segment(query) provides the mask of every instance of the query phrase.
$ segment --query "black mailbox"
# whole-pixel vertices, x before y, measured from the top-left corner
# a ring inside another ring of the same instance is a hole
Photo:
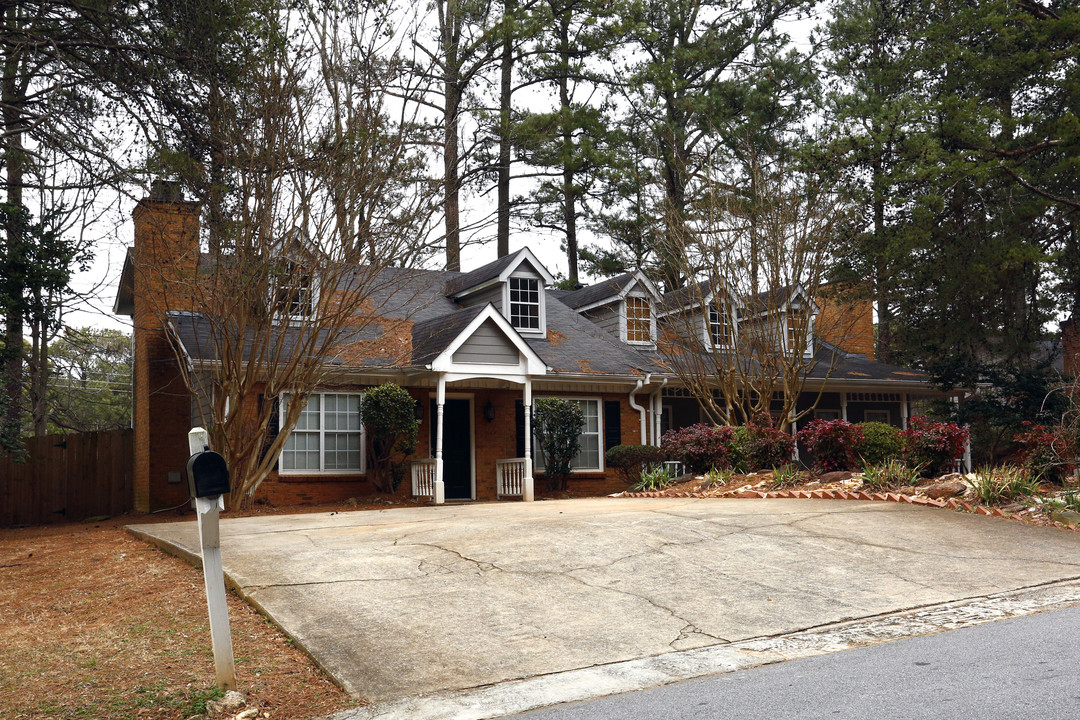
[[[229,473],[225,460],[220,454],[207,450],[192,455],[187,462],[186,471],[190,495],[194,498],[211,497],[230,493]]]

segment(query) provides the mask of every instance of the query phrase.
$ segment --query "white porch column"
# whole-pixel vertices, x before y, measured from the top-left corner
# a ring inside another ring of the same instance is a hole
[[[901,426],[902,430],[906,430],[908,428],[909,410],[909,399],[907,393],[903,393],[901,399]]]
[[[531,452],[531,412],[532,396],[531,379],[526,377],[524,385],[524,396],[523,400],[524,412],[524,425],[525,441],[524,445],[525,475],[523,483],[523,501],[534,501],[534,487],[533,468]]]
[[[840,393],[841,413],[841,419],[844,421],[848,421],[848,396],[845,390]]]
[[[443,460],[443,421],[446,390],[445,374],[440,374],[437,383],[436,438],[435,456],[436,462],[436,478],[434,484],[433,499],[436,504],[443,504],[445,500],[444,469]]]
[[[795,437],[797,433],[797,428],[794,414],[794,410],[790,411],[789,410],[788,421],[791,436]],[[793,450],[792,459],[796,462],[800,462],[800,453],[797,441],[793,446]]]

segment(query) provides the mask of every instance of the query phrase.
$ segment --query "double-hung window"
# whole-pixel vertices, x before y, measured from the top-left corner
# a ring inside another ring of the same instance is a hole
[[[729,342],[732,335],[732,331],[729,314],[726,310],[715,305],[710,305],[709,310],[709,329],[711,344],[720,347],[726,346]]]
[[[584,419],[583,427],[579,437],[580,448],[572,462],[572,472],[598,472],[603,471],[602,421],[601,412],[601,399],[562,398],[576,404],[581,408]],[[545,462],[538,436],[534,435],[533,439],[534,453],[534,467],[541,472],[544,468]]]
[[[341,393],[312,393],[298,419],[297,424],[284,443],[280,464],[281,472],[299,474],[322,473],[361,473],[365,472],[364,439],[363,428],[360,421],[360,395]],[[283,418],[291,398],[286,394],[282,415]]]
[[[541,305],[539,280],[534,278],[509,277],[509,317],[512,327],[523,330],[541,330],[540,320]]]
[[[652,331],[652,323],[650,303],[647,298],[628,296],[625,301],[626,305],[626,341],[632,343],[649,343],[653,342]]]

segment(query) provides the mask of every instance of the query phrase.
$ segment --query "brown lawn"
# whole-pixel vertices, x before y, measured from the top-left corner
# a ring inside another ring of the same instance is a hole
[[[129,536],[122,528],[123,524],[194,517],[190,512],[183,518],[127,516],[94,523],[0,530],[0,718],[97,718],[113,720],[132,718],[186,719],[203,712],[205,699],[216,692],[202,571]],[[259,718],[316,718],[358,704],[347,696],[275,627],[230,591],[229,605],[238,687],[249,702],[245,709],[259,707]],[[279,508],[273,512],[352,510],[355,506]],[[271,511],[262,506],[255,511],[263,514]]]

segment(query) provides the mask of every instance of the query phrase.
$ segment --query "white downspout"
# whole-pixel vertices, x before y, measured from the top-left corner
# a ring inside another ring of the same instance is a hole
[[[669,378],[664,378],[658,389],[652,396],[652,433],[653,445],[660,447],[660,434],[662,410],[662,390],[668,383]]]
[[[637,379],[636,386],[629,394],[629,406],[640,413],[640,423],[641,445],[647,444],[647,409],[636,402],[635,398],[635,394],[641,390],[644,385],[650,385],[651,373],[648,373],[644,381]]]

